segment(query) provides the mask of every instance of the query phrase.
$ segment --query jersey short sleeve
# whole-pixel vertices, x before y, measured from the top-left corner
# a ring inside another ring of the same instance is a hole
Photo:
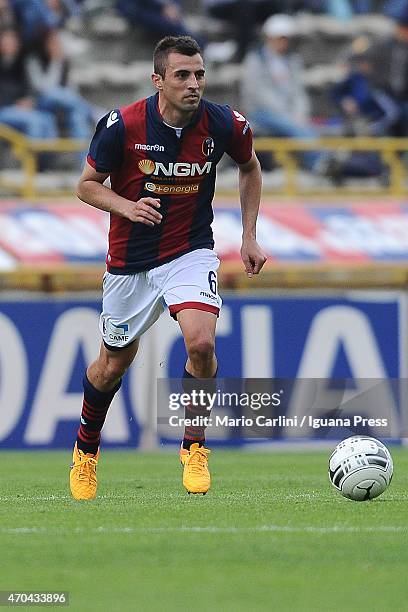
[[[246,118],[237,111],[231,109],[232,117],[232,135],[230,145],[227,151],[228,155],[238,164],[243,164],[249,161],[252,158],[253,142],[252,132],[249,123]]]
[[[94,135],[90,144],[89,152],[87,158],[88,163],[98,172],[105,173],[109,173],[119,169],[123,162],[125,142],[125,128],[123,119],[119,110],[115,109],[101,119],[98,123]]]

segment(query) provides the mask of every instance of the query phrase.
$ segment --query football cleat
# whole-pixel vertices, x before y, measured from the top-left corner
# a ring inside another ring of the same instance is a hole
[[[189,450],[185,449],[181,443],[179,454],[179,455],[181,466],[184,467],[185,462],[187,458],[189,455]]]
[[[96,497],[97,483],[96,469],[99,457],[99,449],[96,455],[90,454],[86,454],[77,447],[77,443],[76,442],[73,451],[73,462],[70,467],[70,487],[72,495],[76,500],[89,500]]]
[[[208,458],[211,451],[203,447],[200,447],[198,443],[191,444],[190,451],[181,447],[180,450],[180,461],[183,467],[183,485],[189,494],[191,493],[196,494],[200,493],[204,495],[206,494],[210,487],[211,481],[208,466]]]

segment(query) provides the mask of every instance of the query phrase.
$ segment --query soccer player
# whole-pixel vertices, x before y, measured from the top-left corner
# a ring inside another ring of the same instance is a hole
[[[214,350],[216,323],[222,302],[217,289],[217,272],[219,261],[215,253],[211,225],[213,219],[212,202],[215,188],[216,166],[226,151],[238,164],[243,230],[241,256],[248,275],[258,274],[266,260],[255,236],[261,189],[261,170],[253,149],[251,129],[243,116],[229,107],[211,103],[202,98],[205,84],[205,72],[201,50],[193,38],[184,37],[165,37],[156,45],[152,78],[157,94],[122,108],[113,110],[98,123],[76,194],[86,203],[110,213],[109,245],[106,271],[103,281],[103,302],[100,324],[102,339],[99,357],[88,368],[83,379],[84,393],[83,405],[70,474],[72,496],[78,500],[95,498],[97,485],[96,470],[99,454],[100,435],[109,406],[137,352],[140,337],[158,318],[166,305],[181,329],[188,354],[182,381],[191,385],[195,379],[210,379],[217,374],[217,362]],[[206,493],[211,485],[208,464],[209,451],[205,446],[204,428],[186,428],[180,451],[180,459],[183,466],[183,484],[189,493]],[[111,189],[103,184],[110,177]]]

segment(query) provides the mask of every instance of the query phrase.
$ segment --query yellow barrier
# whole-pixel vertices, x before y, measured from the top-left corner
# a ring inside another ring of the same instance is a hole
[[[23,172],[23,177],[21,181],[14,181],[0,172],[0,188],[2,188],[7,192],[19,195],[26,199],[33,199],[42,195],[35,183],[38,167],[38,154],[45,153],[57,152],[61,153],[85,151],[89,143],[84,141],[71,139],[55,139],[51,140],[37,139],[30,139],[21,133],[3,124],[0,124],[0,140],[6,141],[10,145],[12,153],[21,163],[21,168]],[[66,196],[73,195],[72,192],[65,189],[60,189],[52,195]],[[45,195],[51,195],[47,191]]]
[[[408,151],[408,138],[381,138],[359,137],[352,138],[338,137],[330,137],[313,140],[306,139],[255,138],[255,148],[257,152],[272,152],[278,163],[283,167],[285,174],[285,182],[284,189],[278,192],[289,197],[324,195],[353,195],[362,196],[366,194],[373,195],[373,189],[365,189],[361,186],[364,181],[359,181],[358,188],[347,187],[343,188],[319,185],[319,188],[304,189],[297,183],[299,163],[294,154],[304,151],[327,151],[340,152],[357,151],[378,152],[384,162],[389,168],[389,185],[375,188],[375,195],[399,197],[406,195],[407,191],[407,170],[401,155]]]
[[[267,262],[261,274],[250,279],[246,276],[242,262],[222,262],[219,270],[218,283],[223,290],[230,289],[238,291],[289,289],[367,289],[371,288],[382,289],[406,289],[408,285],[408,264],[391,262],[370,262],[355,264],[313,262],[285,263]],[[58,292],[93,290],[100,292],[105,268],[104,264],[84,265],[65,263],[31,266],[23,265],[12,271],[0,271],[0,292],[21,290],[59,293]]]
[[[271,152],[284,171],[285,179],[282,188],[274,189],[265,186],[264,195],[269,193],[290,197],[326,195],[342,196],[347,195],[371,195],[401,197],[407,194],[407,171],[402,156],[408,149],[408,139],[359,137],[355,138],[331,138],[312,139],[255,138],[255,148],[257,152]],[[299,184],[299,163],[295,154],[304,151],[363,151],[378,152],[390,171],[388,186],[362,188],[363,181],[360,181],[357,189],[348,186],[343,188],[334,187],[322,180],[317,187],[305,188]],[[0,140],[8,142],[15,156],[21,163],[24,178],[19,182],[10,180],[4,173],[0,173],[0,187],[8,192],[17,194],[27,199],[32,199],[45,194],[50,196],[49,192],[41,193],[36,184],[38,153],[57,152],[77,152],[86,150],[88,143],[83,141],[67,139],[47,140],[36,140],[30,139],[13,129],[0,124]],[[66,188],[52,194],[62,196],[73,195]],[[219,189],[217,193],[237,195],[236,189],[231,190]]]

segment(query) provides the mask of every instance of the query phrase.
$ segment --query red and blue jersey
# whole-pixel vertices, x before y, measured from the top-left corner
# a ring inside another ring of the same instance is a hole
[[[132,201],[148,196],[160,199],[160,212],[163,216],[161,223],[153,227],[134,222],[112,213],[110,217],[109,246],[107,258],[107,270],[114,274],[132,274],[159,266],[195,249],[214,247],[211,225],[213,218],[212,202],[215,188],[216,166],[226,151],[239,165],[248,162],[252,154],[252,133],[246,119],[228,106],[218,105],[202,99],[192,122],[182,129],[179,138],[174,128],[165,124],[158,108],[158,94],[109,113],[99,121],[91,143],[87,161],[96,171],[110,174],[111,188],[118,194]]]

